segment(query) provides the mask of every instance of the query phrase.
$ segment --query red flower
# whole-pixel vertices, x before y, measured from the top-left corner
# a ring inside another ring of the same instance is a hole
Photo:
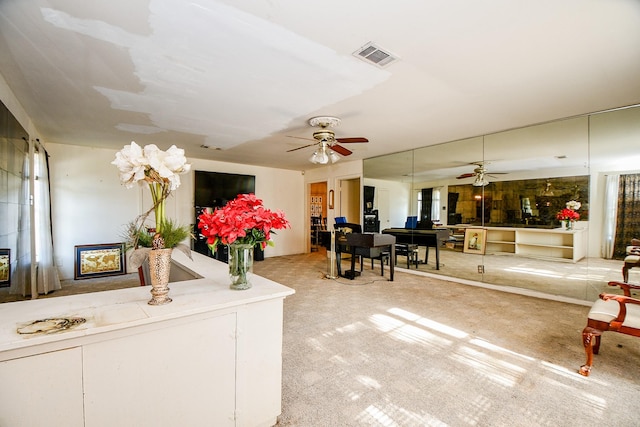
[[[577,220],[581,217],[580,216],[577,212],[571,209],[565,208],[558,212],[556,216],[557,220]]]
[[[213,251],[218,243],[230,244],[235,242],[254,245],[260,242],[263,249],[270,243],[272,230],[288,228],[290,225],[282,211],[272,211],[264,208],[262,200],[257,198],[254,194],[240,194],[223,207],[215,210],[211,213],[203,213],[198,217],[199,221],[198,225],[203,236],[207,237],[207,243]]]

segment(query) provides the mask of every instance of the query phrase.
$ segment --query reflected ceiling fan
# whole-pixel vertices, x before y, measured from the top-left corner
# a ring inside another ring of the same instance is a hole
[[[313,146],[317,146],[316,150],[309,160],[313,163],[323,164],[334,163],[340,159],[336,153],[346,157],[353,152],[337,143],[365,143],[369,142],[367,138],[361,137],[336,138],[334,132],[330,129],[340,124],[340,119],[335,117],[327,116],[320,116],[309,119],[309,124],[314,127],[318,127],[321,129],[313,133],[313,137],[316,142],[300,147],[289,150],[287,152],[295,151]],[[307,138],[293,137],[294,138],[312,140]]]
[[[462,174],[456,177],[456,179],[463,179],[472,177],[476,177],[472,185],[478,187],[483,187],[489,184],[487,177],[496,177],[493,175],[501,174],[505,174],[507,173],[495,172],[489,174],[485,166],[490,162],[475,162],[469,164],[477,166],[472,173],[468,173]]]

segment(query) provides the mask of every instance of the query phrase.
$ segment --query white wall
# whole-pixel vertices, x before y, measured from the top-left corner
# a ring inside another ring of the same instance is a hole
[[[375,187],[374,208],[379,210],[381,225],[381,229],[392,227],[404,228],[407,217],[411,211],[411,183],[405,183],[393,181],[365,178],[364,185]],[[379,195],[381,190],[388,191],[390,204],[386,207],[380,206]],[[385,210],[388,214],[388,222],[383,218]]]
[[[121,242],[125,224],[152,207],[148,188],[142,187],[127,189],[120,184],[116,167],[110,164],[115,157],[116,150],[92,148],[58,144],[47,144],[50,156],[53,232],[56,261],[61,279],[73,278],[75,245]],[[190,159],[187,151],[187,157],[192,166],[192,170],[199,170],[256,175],[256,195],[264,201],[266,207],[273,210],[278,209],[284,211],[291,224],[291,229],[277,231],[273,238],[276,247],[268,247],[265,251],[265,257],[304,253],[306,233],[305,221],[304,182],[300,172],[249,166],[196,159]],[[167,201],[167,216],[183,224],[194,224],[194,173],[181,176],[182,184]]]

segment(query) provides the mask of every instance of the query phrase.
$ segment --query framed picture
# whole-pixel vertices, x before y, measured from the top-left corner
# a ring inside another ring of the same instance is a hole
[[[465,234],[463,251],[464,253],[485,254],[486,246],[486,239],[487,233],[486,229],[480,228],[465,228]]]
[[[11,272],[10,257],[10,249],[0,249],[0,287],[9,287],[10,285]]]
[[[114,243],[110,244],[79,245],[75,246],[75,258],[74,279],[84,279],[98,277],[121,275],[126,274],[126,260],[125,256],[124,243]]]

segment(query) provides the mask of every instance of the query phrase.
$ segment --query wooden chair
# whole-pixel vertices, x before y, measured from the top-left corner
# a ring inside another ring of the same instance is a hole
[[[626,247],[626,256],[624,260],[624,264],[622,270],[623,280],[626,284],[628,281],[629,269],[640,266],[640,239],[631,239],[631,245]]]
[[[632,298],[631,289],[640,289],[640,285],[633,285],[626,283],[611,281],[608,286],[618,286],[623,289],[624,295],[600,293],[600,299],[596,301],[589,312],[587,324],[582,333],[582,338],[586,356],[586,363],[580,367],[579,373],[584,376],[589,376],[593,362],[593,354],[598,354],[602,333],[606,331],[612,331],[633,336],[640,337],[640,299]]]

